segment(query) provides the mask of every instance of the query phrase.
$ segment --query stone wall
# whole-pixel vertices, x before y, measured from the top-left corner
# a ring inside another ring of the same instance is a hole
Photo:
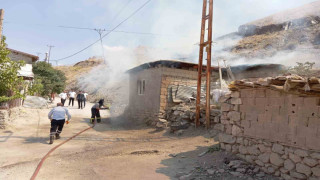
[[[8,120],[9,116],[9,111],[7,110],[0,110],[0,129],[5,129],[6,126],[5,125],[6,120]]]
[[[266,88],[247,88],[234,91],[231,94],[221,98],[221,108],[222,114],[219,123],[214,126],[214,128],[223,132],[219,134],[219,140],[222,148],[232,152],[249,162],[260,166],[263,171],[287,179],[320,179],[320,130],[319,107],[319,97],[313,96],[300,96],[287,93]]]
[[[166,68],[162,68],[162,74],[163,72],[161,83],[161,87],[160,106],[160,111],[164,111],[168,106],[169,105],[167,101],[168,97],[167,98],[168,92],[168,88],[170,85],[196,87],[197,87],[197,80],[198,74],[197,70],[190,70],[178,69]],[[216,72],[213,72],[212,79],[212,81],[216,81],[214,80],[217,79],[218,75]],[[206,78],[202,78],[204,84],[205,79]]]

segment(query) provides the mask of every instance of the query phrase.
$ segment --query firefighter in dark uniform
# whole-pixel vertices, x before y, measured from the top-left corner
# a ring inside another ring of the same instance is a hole
[[[93,123],[95,122],[95,118],[99,124],[101,122],[100,109],[107,109],[103,107],[104,103],[104,99],[100,99],[99,102],[94,104],[91,109],[91,116],[90,123],[94,124]]]

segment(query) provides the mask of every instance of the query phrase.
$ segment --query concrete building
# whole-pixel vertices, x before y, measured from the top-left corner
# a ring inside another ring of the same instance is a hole
[[[172,103],[176,102],[174,98],[178,97],[183,98],[196,97],[197,75],[198,64],[187,62],[172,60],[160,60],[154,62],[146,63],[136,67],[128,71],[130,76],[129,87],[129,104],[126,113],[131,119],[141,122],[146,122],[149,124],[154,124],[164,112],[167,107]],[[255,78],[262,77],[267,77],[275,73],[279,73],[280,65],[253,65],[251,66],[242,66],[232,67],[231,70],[236,72],[235,75],[236,78],[244,78],[251,77]],[[215,82],[219,78],[218,71],[218,67],[212,67],[212,81]],[[226,77],[227,73],[224,71],[222,76]],[[216,84],[212,82],[212,90]],[[201,79],[205,81],[205,77]]]

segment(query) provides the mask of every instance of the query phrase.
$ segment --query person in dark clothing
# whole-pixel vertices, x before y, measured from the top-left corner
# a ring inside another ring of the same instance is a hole
[[[83,93],[81,91],[77,94],[77,98],[76,96],[78,103],[78,108],[81,109],[79,108],[83,109],[83,102],[85,98]]]
[[[100,109],[107,109],[103,107],[104,103],[104,99],[100,99],[99,102],[94,104],[91,109],[91,117],[90,122],[93,124],[95,121],[96,118],[98,123],[100,123],[101,122]]]

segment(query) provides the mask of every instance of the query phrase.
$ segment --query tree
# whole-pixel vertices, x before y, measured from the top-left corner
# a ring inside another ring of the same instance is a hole
[[[29,86],[28,91],[27,90],[28,95],[34,96],[35,95],[41,95],[42,92],[44,88],[42,84],[41,79],[40,79],[36,77],[33,82],[31,86]]]
[[[59,70],[54,69],[51,65],[45,62],[38,62],[34,64],[33,65],[33,73],[35,74],[35,78],[39,80],[43,86],[43,87],[40,93],[42,96],[46,96],[52,93],[58,93],[62,92],[65,88],[66,82],[66,78],[63,72]]]
[[[3,37],[0,43],[0,102],[5,102],[13,99],[22,98],[23,94],[20,93],[20,89],[23,84],[23,78],[18,76],[18,72],[24,64],[24,62],[22,61],[12,61],[7,55],[11,52],[6,48],[5,37]]]

